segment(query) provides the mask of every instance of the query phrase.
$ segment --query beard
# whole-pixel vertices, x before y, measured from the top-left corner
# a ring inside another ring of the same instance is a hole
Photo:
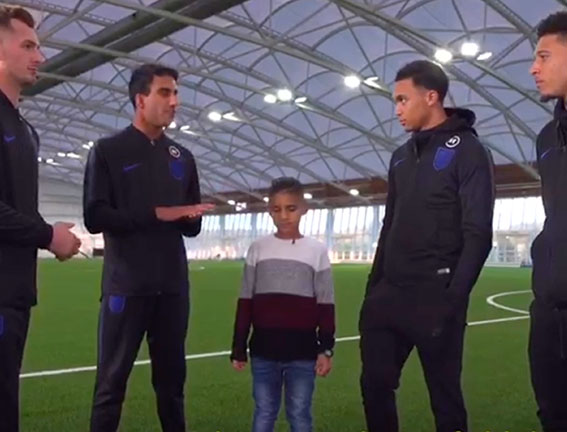
[[[557,98],[556,96],[548,95],[541,95],[539,100],[543,103],[547,103]]]
[[[554,100],[559,99],[563,99],[565,98],[565,94],[556,94],[561,92],[560,91],[556,91],[555,94],[549,94],[551,93],[545,94],[541,93],[540,96],[539,100],[544,103],[547,103]]]
[[[29,87],[33,85],[37,82],[39,76],[35,75],[29,75],[27,76],[22,76],[16,77],[16,82],[23,88]]]

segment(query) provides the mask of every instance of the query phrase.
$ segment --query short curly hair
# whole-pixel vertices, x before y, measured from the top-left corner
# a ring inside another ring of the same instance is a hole
[[[304,192],[304,188],[302,184],[296,178],[288,177],[281,177],[273,180],[268,194],[270,198],[279,193],[287,193],[299,196],[303,198]]]
[[[424,88],[428,90],[433,90],[437,92],[439,96],[439,99],[442,103],[448,91],[449,85],[449,80],[446,74],[440,66],[428,60],[416,60],[402,67],[397,73],[395,80],[396,82],[408,79],[412,79],[414,85]]]

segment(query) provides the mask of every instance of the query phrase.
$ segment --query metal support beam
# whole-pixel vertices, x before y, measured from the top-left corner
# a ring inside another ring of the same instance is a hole
[[[329,0],[340,6],[376,25],[393,35],[403,42],[413,47],[421,53],[429,55],[433,53],[432,47],[441,47],[442,44],[427,34],[417,29],[411,27],[399,20],[383,13],[372,9],[365,4],[352,0]],[[501,82],[510,88],[516,91],[549,113],[551,113],[550,108],[542,102],[526,89],[522,88],[486,65],[474,59],[467,59],[465,60],[495,79]],[[483,88],[474,79],[470,77],[470,87],[476,90]],[[450,65],[446,67],[453,72],[456,67]],[[423,41],[427,42],[430,46],[424,45]]]
[[[86,44],[130,52],[169,35],[185,27],[182,23],[172,23],[153,14],[141,11],[125,18],[107,27],[82,41]],[[43,67],[44,71],[73,76],[77,76],[107,62],[110,58],[100,53],[87,53],[83,50],[75,48],[66,50],[50,59]],[[244,0],[159,0],[151,6],[157,10],[185,14],[195,20],[202,20],[243,2]],[[34,95],[42,92],[58,84],[59,80],[45,79],[39,81],[24,93],[28,95]],[[96,0],[102,3],[107,3],[102,0]]]
[[[278,40],[267,37],[263,39],[246,33],[236,31],[228,27],[223,27],[182,15],[161,10],[157,10],[140,4],[122,0],[105,0],[105,2],[113,5],[140,11],[147,12],[166,19],[170,21],[181,23],[185,26],[193,26],[221,34],[262,47],[286,54],[299,59],[306,61],[342,75],[356,72],[343,64],[329,57],[317,55],[307,50],[292,48],[280,44]]]
[[[406,26],[393,18],[380,14],[363,4],[350,0],[330,0],[353,13],[357,14],[372,23],[389,32],[408,45],[425,55],[432,56],[433,52],[433,47],[429,46],[418,39],[419,33],[415,29],[411,29],[412,34],[406,33]],[[512,112],[506,110],[506,106],[472,78],[457,67],[453,65],[445,65],[445,68],[459,80],[465,83],[496,108],[517,127],[528,136],[535,141],[537,134],[528,126],[516,115]],[[525,161],[521,165],[524,170],[532,175],[535,174],[532,167]],[[535,99],[532,95],[523,90],[522,94],[531,100]],[[538,100],[537,105],[542,105]],[[492,149],[498,151],[497,147]]]
[[[275,126],[273,129],[258,125],[253,126],[267,131],[275,135],[293,139],[307,146],[329,155],[335,158],[361,175],[369,178],[377,174],[364,166],[346,158],[323,145],[312,137],[297,129],[289,125],[284,125],[280,123],[279,119],[269,115],[261,110],[224,95],[224,94],[187,80],[179,80],[179,84],[194,90],[208,95],[220,100],[225,101],[235,107],[239,107],[259,118],[267,121]],[[144,62],[150,60],[135,55],[80,43],[61,42],[86,50],[113,56],[117,58],[122,57]],[[191,70],[183,67],[177,69],[191,74]],[[116,60],[116,64],[122,64],[124,60]],[[341,122],[339,118],[335,118],[337,122]],[[284,130],[288,130],[288,134],[283,133]],[[90,80],[91,85],[94,85],[94,81]],[[74,77],[67,77],[71,79]]]
[[[320,182],[329,184],[342,192],[349,193],[349,188],[338,183],[329,182],[319,175],[289,158],[272,150],[271,148],[260,141],[254,140],[247,136],[227,128],[226,132],[231,133],[238,138],[247,141],[256,148],[259,148],[258,155],[264,155],[269,154],[274,160],[308,175]],[[201,139],[197,144],[221,154],[226,157],[229,157],[233,163],[238,163],[248,170],[253,169],[259,171],[246,161],[219,150],[218,148],[204,145]],[[48,95],[56,100],[61,99],[58,103],[75,108],[80,107],[80,103],[75,101],[67,100],[62,96]],[[100,129],[102,133],[108,134],[115,131],[110,127],[89,120],[89,124],[95,126]],[[105,111],[109,114],[118,117],[129,118],[118,111],[107,108]],[[247,193],[249,188],[235,182],[238,189]],[[27,109],[38,110],[24,101],[23,107]],[[212,171],[210,163],[202,168],[205,171]],[[266,179],[270,179],[269,177],[260,171],[260,174]],[[364,197],[359,197],[360,201],[366,203],[367,201]],[[120,92],[124,92],[116,87],[115,91]],[[215,170],[213,174],[217,175],[219,172]],[[80,119],[76,121],[82,122]],[[257,198],[262,198],[254,195]]]
[[[536,45],[537,41],[537,37],[531,25],[527,22],[518,14],[514,10],[509,7],[501,0],[481,0],[483,1],[502,16],[522,33],[526,36],[531,43],[532,47]]]

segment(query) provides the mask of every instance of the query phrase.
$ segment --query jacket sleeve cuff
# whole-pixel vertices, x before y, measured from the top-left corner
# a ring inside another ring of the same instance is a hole
[[[233,350],[230,356],[230,360],[232,361],[236,361],[247,362],[248,360],[247,353],[246,355],[246,350],[242,351],[243,350]]]
[[[38,246],[42,249],[48,249],[52,241],[53,235],[53,228],[50,224],[45,223],[41,225],[40,229]]]
[[[333,335],[327,334],[320,334],[318,343],[319,341],[318,353],[322,353],[327,350],[332,350],[334,347],[335,343],[335,339]]]

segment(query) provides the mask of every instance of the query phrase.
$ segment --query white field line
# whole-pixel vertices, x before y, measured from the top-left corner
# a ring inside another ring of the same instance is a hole
[[[524,290],[520,291],[514,291],[501,293],[490,296],[485,301],[490,305],[502,310],[505,310],[510,312],[517,313],[523,315],[529,315],[529,312],[524,310],[514,308],[499,304],[494,300],[501,297],[513,295],[522,294],[531,292],[531,290]]]
[[[487,303],[497,308],[522,314],[518,316],[478,321],[469,322],[467,326],[477,326],[521,320],[529,318],[528,312],[522,310],[510,308],[497,303],[492,299],[504,296],[529,292],[530,291],[516,291],[512,292],[504,293],[494,295],[487,298]],[[81,367],[53,370],[48,370],[21,374],[19,379],[53,376],[96,371],[96,366]],[[208,358],[223,357],[230,355],[230,351],[219,351],[214,352],[186,355],[185,360],[195,360]],[[360,340],[360,336],[354,336],[337,338],[336,343]],[[150,364],[150,360],[139,360],[134,363],[135,366],[147,365]]]

